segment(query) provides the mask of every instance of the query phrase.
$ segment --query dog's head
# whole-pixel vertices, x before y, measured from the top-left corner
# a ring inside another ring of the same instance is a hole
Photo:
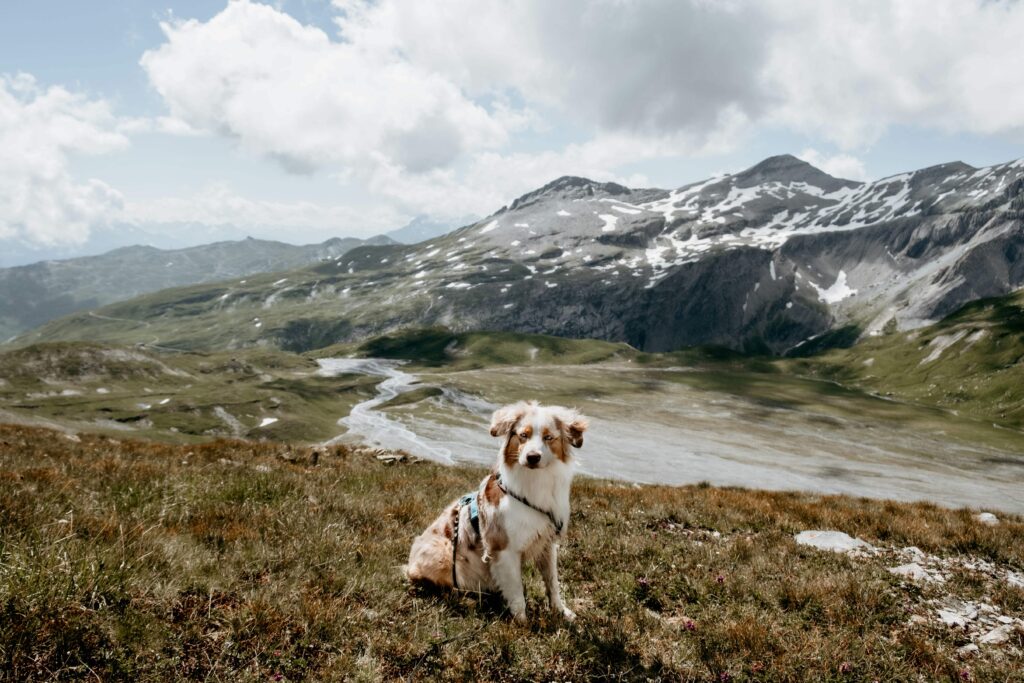
[[[582,446],[584,433],[589,425],[587,419],[576,410],[557,406],[542,406],[535,401],[517,403],[503,407],[493,413],[490,430],[491,435],[505,437],[505,444],[502,452],[505,464],[509,467],[520,466],[531,469],[545,468],[557,460],[568,464],[572,455],[572,449]]]

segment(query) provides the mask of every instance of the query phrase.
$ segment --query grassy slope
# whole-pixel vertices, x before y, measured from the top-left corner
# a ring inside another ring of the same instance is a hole
[[[1024,590],[985,581],[973,572],[956,573],[945,586],[901,584],[878,559],[855,559],[796,546],[791,534],[807,528],[837,528],[882,545],[913,545],[941,555],[970,554],[1020,570],[1024,565],[1024,520],[1007,518],[997,527],[980,525],[965,511],[846,498],[697,487],[638,487],[581,479],[574,488],[573,524],[562,552],[562,576],[569,602],[581,616],[571,625],[541,614],[540,581],[534,572],[527,575],[531,627],[512,626],[497,600],[414,594],[398,573],[412,538],[450,498],[476,485],[481,471],[422,463],[387,466],[365,453],[336,449],[312,466],[281,445],[221,441],[203,445],[175,446],[83,436],[79,442],[43,429],[0,427],[0,680],[393,680],[400,677],[416,680],[1021,680],[1021,636],[966,660],[955,653],[964,636],[927,618],[914,624],[911,616],[935,614],[924,602],[944,590],[972,600],[984,596],[1003,613],[1024,616]]]
[[[918,330],[865,339],[851,348],[831,351],[811,358],[778,362],[782,370],[829,379],[902,400],[941,407],[1017,429],[1024,427],[1024,291],[1004,297],[976,301],[936,324]],[[946,340],[952,342],[933,360],[928,360]]]
[[[40,344],[0,354],[0,411],[7,411],[3,421],[51,422],[79,429],[189,443],[229,435],[290,441],[324,440],[338,434],[337,418],[347,413],[353,404],[374,394],[375,379],[359,375],[325,378],[315,377],[316,363],[308,358],[272,350],[249,350],[230,353],[169,353],[133,348],[106,347],[85,343]],[[234,428],[217,411],[219,407],[239,422]],[[278,420],[265,427],[258,427],[267,416]]]
[[[555,364],[568,365],[634,358],[641,354],[627,344],[593,340],[580,340],[546,335],[503,332],[454,332],[443,328],[405,330],[371,339],[364,342],[331,346],[314,352],[316,357],[353,355],[406,361],[419,368],[442,368],[454,371],[505,365]]]

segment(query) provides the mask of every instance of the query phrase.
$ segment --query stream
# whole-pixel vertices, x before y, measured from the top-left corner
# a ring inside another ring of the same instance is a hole
[[[381,411],[377,408],[396,397],[423,386],[416,375],[401,370],[401,361],[375,359],[321,359],[320,376],[358,373],[381,378],[375,396],[357,404],[337,423],[348,431],[331,441],[362,442],[442,462],[493,463],[500,445],[486,430],[492,410],[519,397],[551,397],[546,402],[576,406],[591,418],[591,427],[576,459],[580,473],[641,483],[684,484],[706,481],[715,485],[778,490],[801,490],[903,500],[928,500],[948,506],[970,506],[1024,513],[1024,456],[1014,441],[974,441],[975,432],[959,435],[933,423],[935,412],[910,412],[904,418],[860,414],[858,402],[830,406],[772,407],[740,395],[700,389],[675,381],[686,369],[672,368],[655,371],[603,366],[502,367],[443,374],[427,373],[430,386],[440,387],[442,395]],[[919,410],[895,403],[892,410]]]
[[[452,462],[451,450],[429,444],[403,425],[375,408],[415,388],[419,381],[416,376],[398,369],[402,363],[395,360],[351,358],[329,358],[317,360],[320,367],[316,375],[327,377],[353,373],[377,376],[384,378],[377,386],[377,396],[354,405],[348,416],[338,419],[338,424],[346,428],[346,433],[327,442],[329,444],[341,441],[358,441],[380,447],[397,450],[403,450],[415,455],[445,462]]]

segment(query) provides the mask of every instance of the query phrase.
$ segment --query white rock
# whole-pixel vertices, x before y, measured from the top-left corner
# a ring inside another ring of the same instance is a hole
[[[992,630],[979,638],[978,642],[982,644],[1000,644],[1009,640],[1011,635],[1014,631],[1014,627],[1010,625],[1003,625]]]
[[[829,550],[842,553],[869,552],[875,549],[871,545],[861,539],[852,537],[845,533],[837,531],[815,530],[802,531],[794,537],[798,544],[811,546],[823,550]]]
[[[989,512],[982,512],[975,516],[975,519],[985,525],[994,526],[999,524],[999,519],[993,514]]]
[[[998,621],[1003,624],[1013,624],[1015,620],[1011,617],[1003,615],[997,617]]]
[[[905,555],[912,557],[916,559],[923,559],[926,557],[925,553],[915,546],[903,548],[901,552]]]
[[[892,568],[888,572],[916,581],[920,580],[940,583],[946,580],[941,574],[930,572],[917,563],[910,563]]]
[[[979,652],[979,647],[973,643],[968,644],[958,648],[957,652],[962,656],[970,655],[975,654]]]
[[[1024,588],[1024,574],[1018,573],[1019,572],[1008,571],[1006,575],[1006,582],[1011,586],[1015,587]]]
[[[957,612],[946,610],[937,610],[939,618],[944,624],[953,627],[964,627],[967,623],[965,616]]]

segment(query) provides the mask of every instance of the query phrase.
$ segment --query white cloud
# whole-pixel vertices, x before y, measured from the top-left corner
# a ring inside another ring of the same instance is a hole
[[[699,0],[648,0],[642,3],[617,0],[522,0],[512,3],[502,0],[446,0],[428,3],[415,0],[334,0],[342,14],[336,22],[346,40],[380,54],[398,55],[442,75],[476,96],[513,89],[529,102],[556,108],[570,118],[594,129],[649,134],[705,134],[715,130],[725,110],[756,118],[772,96],[761,81],[756,68],[766,51],[763,12],[757,5]]]
[[[69,154],[101,154],[127,146],[128,139],[117,131],[117,122],[105,101],[74,93],[58,86],[43,88],[29,74],[0,75],[0,234],[0,239],[12,239],[41,245],[82,244],[88,237],[90,228],[115,216],[120,209],[122,198],[118,192],[98,179],[79,181],[71,177],[67,169]]]
[[[237,0],[207,22],[179,21],[162,23],[167,42],[143,55],[141,62],[151,82],[170,107],[171,115],[193,128],[214,131],[236,138],[243,147],[268,155],[293,171],[308,171],[331,163],[360,167],[373,165],[380,156],[415,172],[449,165],[465,151],[498,147],[507,141],[507,130],[495,116],[466,97],[449,80],[406,60],[359,45],[334,41],[318,28],[307,26],[270,6]]]
[[[126,203],[123,213],[125,222],[144,225],[163,224],[196,224],[208,226],[230,226],[234,233],[257,233],[287,242],[324,239],[324,234],[342,236],[369,236],[393,229],[403,223],[408,218],[389,207],[379,205],[368,208],[339,205],[332,206],[303,201],[283,202],[251,199],[238,194],[226,184],[212,184],[196,194],[177,197],[166,197]]]
[[[844,3],[813,0],[772,0],[774,11],[767,29],[772,36],[763,75],[778,99],[769,119],[797,130],[823,137],[848,149],[873,143],[893,125],[917,126],[952,132],[1004,135],[1020,140],[1024,131],[1024,93],[1020,79],[1024,69],[1024,54],[1019,41],[1024,32],[1024,3],[995,0],[904,0],[900,2]]]
[[[829,174],[838,178],[863,181],[869,178],[864,163],[854,156],[843,153],[827,156],[813,148],[806,148],[796,156],[801,159]]]

